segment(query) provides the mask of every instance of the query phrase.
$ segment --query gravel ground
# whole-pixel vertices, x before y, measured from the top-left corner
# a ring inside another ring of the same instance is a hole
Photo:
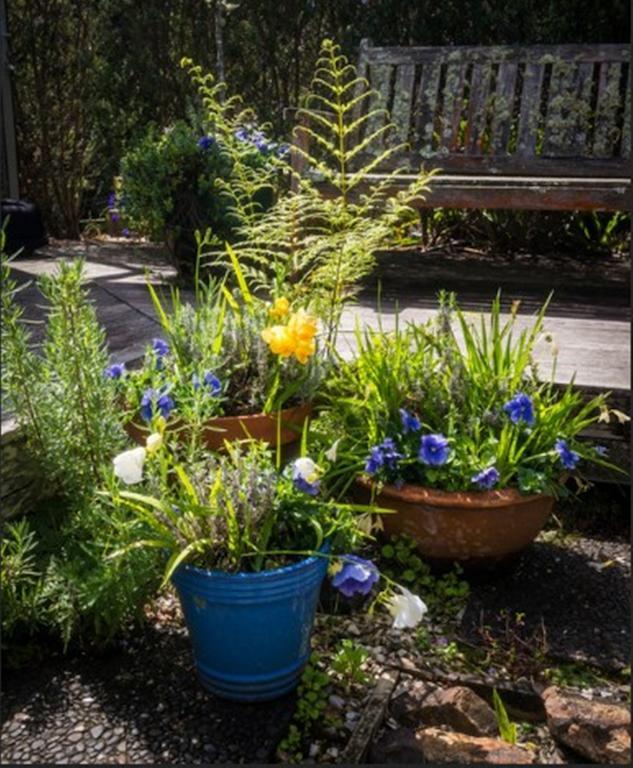
[[[105,655],[50,656],[44,663],[4,674],[1,738],[3,764],[45,763],[60,764],[245,763],[274,761],[278,742],[286,735],[294,710],[295,695],[267,704],[245,705],[222,701],[203,691],[195,676],[190,647],[175,597],[166,594],[152,606],[146,628],[132,632]],[[502,608],[526,613],[526,632],[544,620],[551,652],[595,657],[604,666],[628,663],[630,640],[629,600],[630,548],[627,544],[572,538],[563,545],[540,541],[524,554],[513,571],[471,585],[471,595],[462,620],[460,634],[474,633],[483,612],[490,625]],[[337,762],[362,712],[376,676],[386,667],[410,665],[432,671],[436,662],[416,644],[415,632],[393,630],[389,617],[379,610],[371,619],[363,611],[346,616],[318,615],[314,640],[324,666],[330,667],[329,660],[340,639],[349,638],[368,651],[368,685],[350,687],[334,678],[323,723],[317,724],[303,762]],[[552,746],[537,729],[525,737],[538,743],[541,756]]]
[[[161,605],[173,614],[166,623],[164,614],[144,631],[126,640],[106,655],[97,657],[86,655],[52,659],[47,663],[19,673],[6,673],[4,681],[2,736],[2,763],[96,763],[113,764],[266,762],[271,760],[278,741],[285,734],[294,706],[294,695],[268,704],[236,704],[219,700],[202,689],[195,676],[190,646],[185,630],[181,628],[174,600],[166,599]]]
[[[551,654],[588,661],[606,669],[616,669],[630,665],[631,637],[630,561],[630,544],[569,537],[562,544],[537,540],[520,558],[514,567],[502,577],[471,584],[471,595],[462,622],[461,632],[469,639],[476,641],[481,623],[492,625],[493,631],[500,632],[500,611],[525,614],[525,635],[537,630],[543,621]]]

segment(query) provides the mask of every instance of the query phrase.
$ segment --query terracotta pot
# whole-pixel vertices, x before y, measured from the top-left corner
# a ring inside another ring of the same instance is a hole
[[[266,441],[273,447],[277,447],[277,413],[218,417],[208,420],[205,424],[202,438],[207,449],[211,450],[219,450],[223,448],[225,439],[229,441],[251,437],[254,439]],[[300,441],[305,419],[310,415],[312,408],[310,402],[298,406],[281,410],[280,444],[284,446]],[[125,426],[127,432],[137,443],[144,445],[149,432],[147,427],[135,421],[130,421]],[[181,437],[185,439],[188,431],[185,423],[177,419],[167,425],[167,432],[180,432]]]
[[[399,488],[387,484],[375,498],[379,506],[395,510],[397,514],[383,515],[382,521],[386,535],[405,534],[414,540],[420,553],[428,560],[440,565],[456,562],[467,568],[493,565],[508,559],[528,546],[541,530],[552,510],[554,501],[553,497],[541,494],[524,496],[514,489],[465,492],[447,492],[406,484]],[[367,498],[371,490],[371,482],[359,478],[357,485],[361,495]]]

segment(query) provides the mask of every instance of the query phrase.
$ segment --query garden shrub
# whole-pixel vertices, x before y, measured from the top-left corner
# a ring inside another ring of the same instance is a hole
[[[108,641],[141,608],[159,581],[155,558],[136,551],[116,563],[106,556],[125,542],[125,521],[103,514],[99,490],[111,474],[111,456],[126,442],[114,394],[104,374],[108,359],[104,334],[87,294],[81,261],[62,264],[55,275],[41,277],[37,284],[48,303],[48,317],[41,349],[35,350],[15,298],[17,288],[7,259],[2,262],[2,377],[3,407],[14,415],[25,438],[25,451],[41,471],[42,501],[27,516],[4,524],[2,551],[3,643],[11,645],[10,660],[23,638],[42,632],[58,637],[66,645],[73,639],[86,643]]]
[[[123,157],[117,201],[134,229],[168,245],[181,275],[192,277],[196,258],[196,230],[209,232],[213,242],[219,244],[234,241],[238,227],[271,205],[276,192],[284,147],[265,137],[265,126],[258,126],[253,111],[242,108],[239,97],[227,98],[223,84],[217,84],[212,75],[204,75],[187,60],[183,60],[194,82],[203,88],[205,112],[203,118],[193,116],[191,122],[179,121],[161,131],[152,124],[144,138]]]

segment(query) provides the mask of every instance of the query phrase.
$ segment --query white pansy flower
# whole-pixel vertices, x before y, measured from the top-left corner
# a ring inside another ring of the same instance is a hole
[[[325,453],[325,456],[330,462],[334,463],[336,461],[338,444],[340,443],[341,439],[339,437]]]
[[[388,607],[390,612],[394,618],[393,628],[399,629],[416,627],[420,622],[427,611],[427,607],[423,601],[404,587],[398,586],[402,594],[400,595],[395,594],[390,597]]]
[[[141,482],[143,478],[143,468],[146,456],[146,448],[139,447],[134,449],[128,450],[116,456],[113,461],[115,475],[126,484],[129,485]]]
[[[151,453],[157,450],[162,446],[163,442],[163,438],[161,434],[156,432],[149,435],[146,440],[146,448],[149,453]]]
[[[300,478],[309,483],[313,483],[319,476],[318,468],[315,462],[311,459],[307,457],[297,459],[294,463],[293,472],[293,476]]]

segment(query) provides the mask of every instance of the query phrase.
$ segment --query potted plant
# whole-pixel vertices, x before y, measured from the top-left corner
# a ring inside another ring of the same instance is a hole
[[[499,296],[494,300],[489,318],[476,326],[459,310],[453,296],[440,295],[440,310],[434,324],[398,326],[394,332],[374,331],[357,332],[358,356],[342,364],[328,391],[330,421],[341,439],[339,449],[346,457],[347,472],[337,471],[339,483],[354,484],[357,493],[399,513],[384,518],[385,532],[411,535],[423,556],[440,563],[458,562],[465,567],[496,563],[522,550],[536,537],[552,511],[555,498],[566,493],[565,480],[589,461],[605,464],[604,449],[578,439],[579,434],[606,410],[604,395],[587,402],[571,383],[564,390],[539,379],[532,355],[534,344],[543,334],[544,305],[532,325],[515,334],[516,306],[506,323],[501,321]],[[456,320],[461,337],[454,330]]]
[[[185,465],[168,450],[160,433],[151,434],[144,445],[125,452],[114,459],[114,474],[126,485],[145,482],[145,494],[122,489],[114,479],[108,495],[114,504],[126,507],[133,513],[128,532],[135,541],[131,546],[158,548],[166,553],[165,582],[170,579],[176,587],[192,642],[197,671],[204,687],[222,697],[244,701],[270,700],[295,688],[310,654],[310,638],[320,587],[329,568],[334,584],[345,596],[368,595],[381,577],[374,564],[357,556],[345,554],[362,538],[358,518],[368,512],[365,506],[336,503],[323,492],[320,479],[328,461],[322,456],[323,467],[304,455],[280,472],[265,444],[254,440],[228,444],[225,454],[200,453]],[[387,585],[376,599],[390,607],[396,627],[415,627],[426,610],[420,598],[382,576]]]
[[[251,438],[265,441],[274,447],[299,442],[305,420],[311,412],[313,397],[328,367],[328,358],[317,339],[318,322],[307,301],[298,299],[291,304],[283,294],[267,300],[251,292],[235,255],[228,245],[240,288],[230,293],[224,281],[198,279],[195,305],[183,302],[177,289],[172,290],[171,309],[167,312],[152,286],[148,285],[164,333],[150,344],[141,369],[128,371],[123,363],[113,363],[105,371],[129,415],[126,428],[132,438],[141,445],[159,421],[165,422],[168,430],[176,439],[220,451],[227,440]]]

